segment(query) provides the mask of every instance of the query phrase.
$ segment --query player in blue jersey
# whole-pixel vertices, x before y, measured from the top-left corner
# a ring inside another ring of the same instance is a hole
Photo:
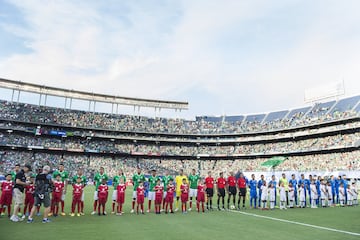
[[[317,194],[318,198],[316,200],[316,205],[319,206],[320,200],[319,201],[321,193],[320,187],[321,183],[321,176],[314,176],[314,179],[316,179],[315,183],[316,185]]]
[[[258,203],[259,208],[261,205],[261,198],[262,192],[261,188],[265,180],[264,177],[264,175],[261,175],[260,179],[257,184],[258,192],[258,200],[259,198]]]
[[[341,179],[342,179],[342,181],[345,191],[345,203],[347,203],[347,196],[348,198],[347,193],[346,189],[348,188],[349,182],[348,183],[347,178],[345,174],[344,174]]]
[[[332,197],[333,204],[337,203],[336,202],[335,197],[336,196],[335,189],[335,179],[333,175],[330,176],[329,184],[330,182],[332,196],[329,197]]]
[[[337,204],[339,204],[340,203],[339,198],[339,189],[341,182],[341,176],[338,176],[335,180],[335,188],[336,202],[334,198],[334,203]]]
[[[298,187],[298,182],[295,177],[295,174],[293,174],[292,173],[291,178],[289,181],[289,185],[291,182],[293,189],[294,187],[294,196],[296,207],[298,204],[298,190],[297,185]]]
[[[257,204],[257,180],[255,180],[255,176],[253,173],[251,176],[251,180],[249,181],[250,195],[250,208],[256,208]]]

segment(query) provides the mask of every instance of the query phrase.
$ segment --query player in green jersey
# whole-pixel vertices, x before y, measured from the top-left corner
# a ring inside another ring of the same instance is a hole
[[[140,182],[144,182],[146,181],[145,177],[141,172],[141,171],[140,167],[137,167],[137,172],[133,175],[132,179],[133,187],[133,195],[132,208],[131,213],[134,213],[135,203],[137,196],[137,189],[139,185]]]
[[[91,213],[92,215],[96,214],[96,211],[98,203],[98,188],[102,183],[103,180],[108,181],[108,177],[106,173],[104,171],[104,167],[100,167],[100,169],[98,173],[97,172],[94,178],[95,187],[94,198],[94,205],[93,212]],[[106,212],[105,213],[106,215]]]
[[[76,175],[72,177],[72,183],[74,184],[76,183],[78,178],[82,179],[81,180],[81,184],[85,187],[87,185],[87,181],[86,177],[83,173],[83,170],[80,168],[79,168]],[[83,190],[82,194],[80,206],[81,209],[80,214],[83,215],[84,215],[84,192]]]
[[[61,215],[64,216],[66,215],[64,211],[64,202],[66,195],[67,188],[69,175],[67,171],[64,170],[64,164],[62,163],[60,163],[58,169],[53,174],[53,179],[55,179],[57,175],[60,175],[61,179],[61,180],[64,184],[64,188],[63,193],[61,199]],[[51,213],[53,213],[53,210],[55,209],[51,209]],[[52,205],[53,207],[53,204]]]
[[[122,169],[120,169],[118,175],[114,177],[112,181],[114,189],[113,191],[112,198],[113,201],[112,206],[112,214],[115,214],[115,207],[117,200],[117,186],[119,185],[120,181],[121,178],[125,184],[126,180],[126,178]]]
[[[160,211],[164,211],[165,207],[166,199],[167,187],[170,180],[173,181],[174,181],[174,179],[170,174],[169,176],[169,171],[167,170],[166,169],[165,174],[162,178],[162,183],[164,188],[164,192],[163,201],[162,210]]]
[[[149,186],[148,203],[148,208],[147,212],[150,212],[151,210],[151,201],[155,201],[155,191],[154,189],[157,184],[157,181],[162,179],[159,178],[161,177],[156,176],[156,171],[154,168],[151,172],[151,176],[148,178]]]
[[[201,177],[197,174],[195,169],[192,169],[192,171],[190,175],[189,174],[188,179],[190,187],[189,198],[190,196],[190,208],[187,210],[191,211],[192,209],[192,201],[194,196],[197,201],[197,194],[198,182],[200,178]]]

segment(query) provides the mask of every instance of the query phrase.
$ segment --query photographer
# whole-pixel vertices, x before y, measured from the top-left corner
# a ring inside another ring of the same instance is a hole
[[[41,206],[42,203],[45,208],[42,222],[47,223],[51,221],[48,218],[48,213],[49,215],[51,201],[50,200],[51,185],[52,183],[50,171],[50,167],[48,166],[44,166],[41,174],[37,175],[35,182],[35,193],[34,198],[35,200],[34,205],[28,218],[28,219],[27,223],[31,223],[34,221],[33,219],[37,206]]]
[[[31,166],[27,164],[26,164],[23,169],[17,172],[15,176],[15,184],[13,192],[14,201],[14,203],[15,201],[13,214],[10,219],[13,222],[18,222],[24,219],[19,219],[18,215],[19,209],[24,202],[24,187],[30,184],[30,182],[26,180],[26,174],[28,174],[31,170]]]

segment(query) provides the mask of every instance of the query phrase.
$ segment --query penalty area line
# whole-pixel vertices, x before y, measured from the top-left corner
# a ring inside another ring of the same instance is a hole
[[[336,229],[325,227],[309,224],[304,223],[300,222],[293,221],[282,219],[271,217],[255,214],[244,212],[240,211],[230,210],[230,212],[237,213],[250,216],[267,219],[276,221],[288,223],[295,224],[308,227],[324,230],[331,231],[335,232],[342,233],[355,236],[360,236],[360,233],[358,233],[346,231]]]

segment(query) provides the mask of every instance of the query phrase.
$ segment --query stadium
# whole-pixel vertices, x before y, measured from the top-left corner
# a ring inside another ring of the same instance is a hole
[[[124,239],[225,239],[245,238],[270,240],[295,239],[359,239],[360,231],[358,198],[360,189],[360,128],[359,41],[357,3],[328,3],[326,7],[317,0],[309,3],[229,1],[226,5],[215,1],[159,1],[155,3],[146,1],[53,1],[49,2],[0,0],[0,138],[0,236],[5,239]]]
[[[90,111],[80,111],[42,106],[3,100],[1,104],[1,147],[2,173],[10,172],[15,164],[26,159],[32,159],[34,170],[46,164],[55,168],[61,161],[65,163],[70,175],[74,175],[79,167],[87,168],[87,176],[91,179],[102,164],[110,177],[116,176],[118,167],[127,169],[126,176],[131,175],[139,165],[144,169],[157,169],[161,175],[166,169],[175,174],[179,168],[188,169],[197,168],[202,176],[212,170],[217,177],[220,172],[227,174],[233,169],[247,171],[249,179],[251,173],[258,172],[257,177],[268,172],[268,167],[260,165],[267,159],[278,156],[284,156],[288,159],[276,169],[280,174],[285,171],[293,171],[324,176],[346,174],[350,179],[359,176],[359,126],[360,96],[353,97],[321,103],[296,109],[271,112],[266,114],[212,117],[202,116],[193,121],[178,119],[150,118],[138,116],[108,114]],[[8,84],[21,87],[22,83],[9,80],[1,80]],[[40,92],[45,86],[32,86]],[[67,92],[66,88],[55,91]],[[24,90],[28,84],[24,82]],[[72,95],[66,95],[71,99]]]
[[[300,174],[326,177],[346,175],[349,180],[357,180],[359,176],[359,164],[360,96],[354,96],[295,109],[252,115],[209,117],[205,116],[197,117],[194,122],[183,119],[159,118],[104,113],[92,111],[83,111],[22,103],[13,99],[1,101],[0,124],[1,172],[6,173],[11,171],[18,162],[22,165],[31,162],[33,169],[40,169],[45,165],[50,165],[55,171],[61,162],[69,173],[69,179],[76,175],[79,168],[83,169],[91,187],[91,182],[100,167],[104,167],[110,179],[109,185],[120,169],[125,170],[125,176],[131,177],[138,167],[145,171],[146,176],[150,176],[150,170],[155,169],[161,177],[168,170],[174,177],[181,168],[189,172],[193,168],[204,178],[210,170],[217,177],[221,171],[227,177],[231,171],[242,171],[249,180],[252,173],[259,179],[262,174],[269,180],[273,174],[279,179],[284,172],[289,176],[294,173],[300,179]],[[58,89],[2,79],[1,85],[19,93],[31,85],[32,92],[51,97],[52,91],[66,93],[62,96],[69,99],[76,98],[84,99],[88,93],[72,93],[66,89]],[[278,166],[263,166],[264,161],[280,156],[287,159]],[[135,104],[142,99],[133,99]],[[160,104],[150,101],[146,104]]]

